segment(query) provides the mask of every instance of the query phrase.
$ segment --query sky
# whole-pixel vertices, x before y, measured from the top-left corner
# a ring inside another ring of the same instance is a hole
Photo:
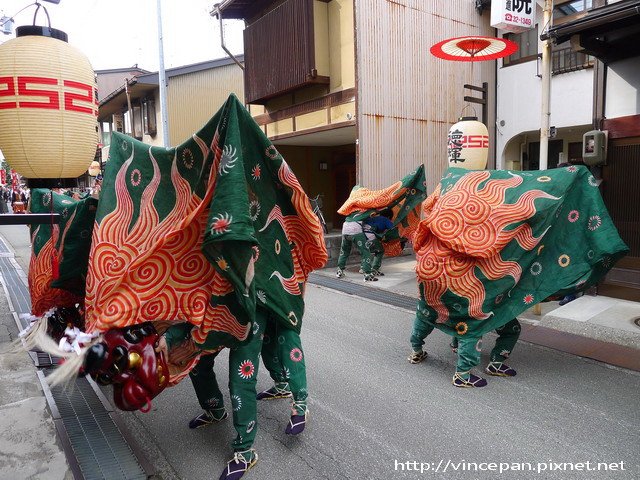
[[[94,70],[131,67],[136,64],[141,68],[157,72],[159,63],[156,7],[158,0],[61,0],[58,5],[41,0],[51,19],[51,26],[68,34],[69,44],[79,49],[89,58]],[[219,20],[209,15],[212,6],[221,0],[162,0],[163,42],[165,69],[220,58],[227,56],[220,46]],[[16,15],[19,10],[33,3],[33,0],[0,0],[0,16],[14,17],[15,26],[31,25],[36,7],[32,6]],[[224,20],[225,43],[234,54],[242,53],[242,31],[244,27],[241,21]],[[41,9],[35,24],[46,25],[46,18]],[[10,40],[15,35],[4,35],[0,32],[0,43]]]

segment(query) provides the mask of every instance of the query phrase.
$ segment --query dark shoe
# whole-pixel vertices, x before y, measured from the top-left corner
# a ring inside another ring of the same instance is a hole
[[[562,306],[576,299],[576,296],[574,295],[566,295],[561,301],[560,299],[559,305]]]
[[[285,433],[289,435],[297,435],[303,432],[305,428],[306,423],[307,411],[304,415],[292,415],[286,428]]]
[[[383,276],[386,275],[382,272],[378,270],[373,270],[372,273],[373,275],[378,276]]]
[[[422,351],[412,351],[411,355],[408,358],[409,363],[413,364],[417,364],[422,362],[428,356],[427,352],[420,350]]]
[[[485,372],[493,376],[507,377],[511,377],[516,376],[517,372],[512,368],[505,364],[501,362],[490,362],[485,370]]]
[[[458,350],[458,345],[452,342],[449,345],[451,349],[451,351],[455,354],[457,354]]]
[[[366,274],[364,277],[364,281],[378,281],[378,279],[374,274],[370,273],[371,274]]]
[[[487,381],[483,378],[469,373],[469,377],[465,379],[460,372],[456,372],[453,377],[452,382],[454,386],[464,388],[478,388],[483,387],[487,385]]]
[[[258,462],[258,454],[252,449],[234,453],[234,457],[227,463],[227,466],[219,478],[219,480],[238,480]]]
[[[217,409],[211,410],[206,410],[201,414],[192,419],[189,423],[189,428],[194,429],[206,426],[215,423],[219,422],[227,418],[228,415],[224,408]]]
[[[267,390],[261,392],[256,395],[257,400],[271,400],[278,399],[287,398],[292,396],[288,383],[284,383],[282,387],[277,384]]]

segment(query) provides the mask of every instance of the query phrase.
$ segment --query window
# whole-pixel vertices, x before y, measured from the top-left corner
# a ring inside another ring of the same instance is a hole
[[[142,104],[143,112],[143,121],[144,133],[151,136],[155,136],[157,132],[156,122],[156,118],[155,103],[153,99],[145,99]]]
[[[133,137],[139,140],[142,140],[143,134],[142,110],[141,106],[136,105],[132,107],[133,113],[133,130],[132,128]]]
[[[513,54],[503,59],[503,66],[531,61],[537,59],[538,55],[538,35],[537,24],[536,27],[517,34],[511,33],[506,34],[504,38],[515,42],[518,46],[518,50]]]
[[[582,142],[569,142],[568,145],[568,152],[569,162],[572,164],[583,164],[582,149]]]
[[[594,63],[593,57],[583,52],[576,52],[570,47],[559,47],[553,43],[552,48],[552,75],[556,75],[575,71],[593,67]]]
[[[329,78],[318,73],[318,62],[316,58],[315,47],[314,0],[287,0],[252,23],[244,31],[245,67],[245,98],[248,103],[264,104],[268,99],[311,85],[329,85]]]
[[[553,25],[561,24],[580,13],[593,8],[593,0],[573,0],[562,3],[557,2],[553,9]]]

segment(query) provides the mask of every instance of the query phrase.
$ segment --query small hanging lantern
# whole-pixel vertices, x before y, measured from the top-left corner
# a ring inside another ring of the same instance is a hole
[[[90,165],[89,170],[88,168],[88,173],[91,177],[95,177],[101,173],[101,166],[99,162],[97,161],[93,161]]]
[[[45,186],[64,183],[61,179],[74,179],[85,173],[95,154],[98,137],[96,119],[97,111],[95,74],[86,56],[68,44],[66,33],[52,28],[33,25],[17,27],[16,38],[0,45],[0,147],[11,167],[29,180],[30,185]]]
[[[448,134],[448,159],[449,167],[454,167],[463,168],[471,170],[481,170],[486,168],[487,162],[489,143],[489,139],[487,127],[475,117],[461,117],[458,122],[451,127]]]

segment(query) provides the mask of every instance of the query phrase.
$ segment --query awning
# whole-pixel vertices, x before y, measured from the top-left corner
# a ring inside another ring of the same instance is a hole
[[[560,44],[573,39],[573,44],[578,44],[585,53],[592,55],[606,63],[633,57],[640,56],[640,0],[628,0],[619,2],[603,7],[589,10],[587,14],[579,19],[550,28],[548,32],[541,35],[542,40],[551,39],[554,43]]]

